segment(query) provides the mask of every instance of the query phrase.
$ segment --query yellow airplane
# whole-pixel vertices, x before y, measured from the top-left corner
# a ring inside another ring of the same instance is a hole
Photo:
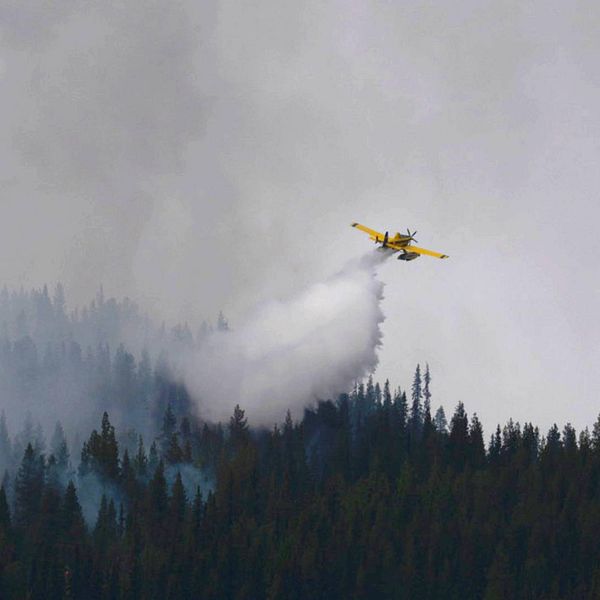
[[[381,244],[381,249],[389,249],[395,252],[400,252],[398,260],[410,261],[418,258],[421,254],[443,259],[448,258],[448,256],[437,252],[425,249],[410,244],[417,241],[414,237],[417,232],[412,233],[407,228],[407,236],[398,232],[391,238],[388,231],[383,234],[358,223],[352,223],[352,226],[368,234],[375,243]]]

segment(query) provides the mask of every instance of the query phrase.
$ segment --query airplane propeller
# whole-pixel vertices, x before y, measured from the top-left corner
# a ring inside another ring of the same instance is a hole
[[[418,233],[417,232],[416,229],[412,234],[408,228],[407,227],[408,238],[409,236],[410,240],[415,242],[418,243],[418,239],[417,241],[414,236]]]

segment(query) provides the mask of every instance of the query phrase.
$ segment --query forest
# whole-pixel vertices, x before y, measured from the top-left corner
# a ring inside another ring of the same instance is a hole
[[[152,327],[133,305],[98,298],[84,311],[66,314],[61,289],[51,297],[46,290],[0,294],[0,386],[3,411],[0,422],[0,599],[184,599],[423,598],[542,599],[599,598],[600,590],[600,420],[578,434],[570,424],[541,433],[534,424],[509,421],[485,440],[482,423],[459,402],[448,421],[442,407],[433,411],[432,372],[417,365],[412,383],[402,390],[370,378],[337,397],[313,402],[299,419],[288,418],[271,428],[251,428],[252,415],[237,405],[227,423],[208,422],[192,408],[186,389],[172,374],[167,353],[153,357],[133,346],[145,335],[170,339],[172,352],[178,343],[197,344],[209,325],[194,335],[184,324],[169,332]],[[16,406],[61,403],[66,398],[87,403],[78,425],[55,421],[50,437],[33,412],[25,415],[22,429],[14,427]],[[227,335],[227,320],[220,314],[215,329]]]

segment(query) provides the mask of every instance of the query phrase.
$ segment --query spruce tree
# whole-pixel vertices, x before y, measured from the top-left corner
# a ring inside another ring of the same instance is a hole
[[[147,464],[147,469],[149,474],[153,474],[157,467],[159,462],[159,458],[156,443],[154,440],[150,447]]]
[[[180,472],[178,471],[172,488],[172,492],[169,504],[169,513],[171,522],[173,526],[179,526],[183,523],[185,516],[187,503],[187,499]]]
[[[168,501],[167,484],[164,473],[164,463],[160,461],[149,484],[147,496],[148,500],[148,509],[151,521],[156,525],[160,523],[166,514],[168,506]]]
[[[9,531],[11,527],[11,518],[4,485],[0,486],[0,530]]]
[[[431,410],[431,394],[430,389],[431,377],[430,372],[429,365],[430,364],[426,363],[426,368],[423,379],[423,389],[424,407],[424,411]]]
[[[31,443],[28,443],[15,480],[15,521],[17,526],[22,527],[26,527],[32,525],[38,512],[44,485],[44,466],[43,459],[36,454]]]
[[[249,438],[249,429],[245,415],[244,410],[240,408],[239,404],[236,404],[233,415],[230,419],[229,426],[230,437],[233,449],[236,449],[245,444]]]
[[[464,408],[464,404],[460,401],[457,406],[451,421],[449,437],[449,449],[451,461],[454,467],[459,469],[463,467],[467,459],[469,438],[469,427],[468,418]]]
[[[143,478],[147,475],[147,467],[148,461],[145,453],[144,444],[143,440],[142,435],[139,435],[137,452],[133,462],[134,468],[138,477]]]
[[[173,436],[176,432],[176,428],[177,422],[171,403],[169,403],[166,409],[163,417],[163,421],[160,438],[161,450],[161,454],[164,458],[169,450],[169,446],[171,445]]]
[[[476,413],[474,413],[471,420],[468,436],[469,454],[469,459],[472,465],[476,467],[482,467],[485,462],[485,447],[483,437],[483,429],[481,423],[478,418]]]
[[[104,412],[101,427],[101,440],[102,446],[100,462],[102,473],[109,479],[113,481],[117,480],[119,476],[119,457],[118,444],[116,440],[115,431],[114,427],[110,423],[107,412]]]
[[[178,436],[177,432],[172,432],[164,457],[165,462],[168,464],[177,464],[183,462],[183,453],[179,445],[178,440]]]
[[[391,408],[392,399],[390,389],[390,384],[389,379],[386,379],[383,390],[383,406],[387,409]]]
[[[57,421],[50,445],[50,451],[54,456],[56,460],[56,464],[59,470],[64,472],[68,469],[70,456],[64,430],[60,421]]]
[[[8,432],[6,422],[5,413],[3,409],[0,415],[0,472],[2,472],[10,466],[11,458],[11,443]]]
[[[65,491],[62,509],[62,526],[66,536],[81,537],[85,532],[85,526],[81,506],[79,502],[77,492],[74,483],[70,480]]]
[[[413,436],[418,436],[421,430],[423,422],[422,391],[422,385],[420,369],[420,365],[417,365],[413,381],[411,398],[412,400],[410,414],[409,425],[410,431]]]
[[[443,406],[440,406],[437,410],[434,417],[433,422],[435,427],[438,432],[443,434],[447,433],[448,429],[447,419],[445,413]]]

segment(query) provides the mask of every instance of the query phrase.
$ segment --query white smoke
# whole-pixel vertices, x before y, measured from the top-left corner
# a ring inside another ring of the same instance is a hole
[[[184,369],[186,382],[197,401],[199,410],[203,416],[213,419],[227,419],[237,402],[244,408],[253,424],[270,424],[283,418],[288,409],[297,417],[307,404],[319,398],[326,399],[349,390],[354,382],[372,372],[378,363],[377,349],[381,342],[380,326],[384,319],[380,306],[383,295],[383,283],[376,278],[376,268],[389,254],[374,252],[346,264],[342,270],[325,281],[314,283],[297,296],[285,301],[271,301],[258,308],[241,327],[225,334],[218,332],[210,337]]]

